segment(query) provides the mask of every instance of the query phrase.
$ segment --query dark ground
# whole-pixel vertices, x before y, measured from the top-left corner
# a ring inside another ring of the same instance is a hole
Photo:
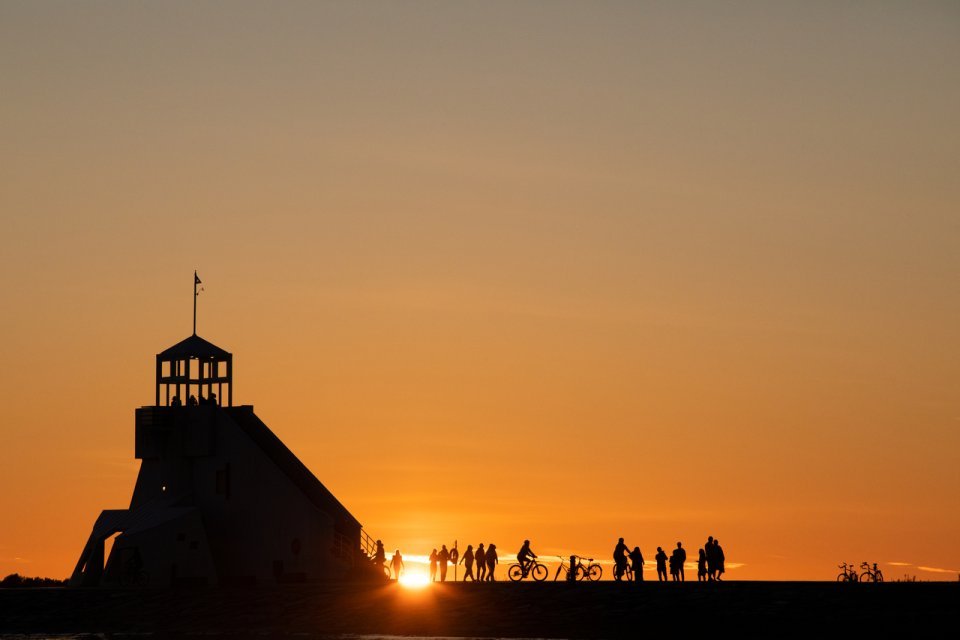
[[[284,586],[243,589],[120,590],[52,589],[0,589],[0,634],[150,634],[156,636],[219,635],[224,637],[359,634],[576,638],[595,637],[636,637],[655,632],[710,630],[778,636],[864,634],[955,637],[960,619],[960,583],[917,583],[849,584],[802,582],[647,583],[514,584],[502,582],[481,584],[447,583],[415,591],[391,585]]]

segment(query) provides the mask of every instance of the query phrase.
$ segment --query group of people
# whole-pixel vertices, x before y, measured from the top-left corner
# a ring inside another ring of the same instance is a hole
[[[192,394],[188,397],[187,406],[216,406],[218,405],[216,393],[211,390],[206,398],[201,393],[199,400]],[[170,402],[170,407],[181,407],[182,403],[179,395],[174,395]]]
[[[483,543],[480,543],[475,551],[472,545],[468,545],[462,556],[458,559],[458,551],[456,547],[448,552],[444,544],[439,552],[435,548],[429,556],[430,570],[430,580],[435,582],[438,568],[441,583],[446,581],[447,563],[451,562],[455,565],[464,565],[464,572],[463,581],[494,581],[496,568],[499,562],[496,544],[491,543],[485,548]],[[473,572],[476,565],[476,574]]]
[[[449,564],[463,565],[465,570],[463,581],[495,581],[495,571],[499,561],[496,545],[491,543],[486,548],[482,542],[476,550],[469,544],[461,558],[457,547],[449,550],[442,544],[439,551],[434,547],[429,557],[429,574],[431,583],[436,581],[439,573],[439,582],[446,582]],[[631,580],[642,583],[645,561],[638,545],[631,550],[620,537],[613,553],[615,581]],[[724,552],[718,541],[710,535],[703,548],[699,549],[697,581],[720,581],[724,571]],[[662,547],[657,547],[656,562],[658,581],[667,581],[667,567],[673,581],[685,581],[685,566],[687,554],[681,542],[677,542],[676,547],[668,558]],[[516,557],[525,576],[533,562],[538,556],[532,551],[529,540],[525,540]],[[389,564],[393,578],[397,579],[405,568],[400,551],[396,550]],[[382,542],[377,540],[373,562],[379,566],[385,566],[386,558]]]
[[[724,552],[718,541],[710,535],[703,548],[699,549],[699,555],[697,563],[697,581],[720,581],[725,570],[724,565]],[[667,566],[669,565],[670,575],[673,581],[685,581],[685,572],[684,568],[687,556],[681,542],[677,542],[677,546],[669,557],[665,553],[662,548],[658,546],[656,555],[658,580],[667,582]]]

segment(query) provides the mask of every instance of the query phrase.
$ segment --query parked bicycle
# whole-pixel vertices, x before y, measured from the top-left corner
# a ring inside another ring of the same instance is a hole
[[[838,566],[842,572],[837,577],[837,582],[858,582],[859,580],[855,567],[851,564],[849,565],[845,562]]]
[[[878,568],[877,563],[873,563],[871,571],[870,563],[862,562],[860,568],[865,570],[859,577],[859,582],[883,582],[883,578],[882,571]]]
[[[535,559],[531,559],[526,565],[526,570],[518,563],[511,564],[508,570],[508,576],[511,581],[520,581],[529,576],[532,576],[534,580],[539,582],[545,580],[548,575],[548,571],[547,567]]]
[[[566,558],[560,556],[560,564],[555,575],[554,581],[557,581],[562,571],[565,575],[565,579],[569,579],[570,571],[574,571],[574,579],[578,581],[584,580],[593,581],[599,580],[602,574],[602,567],[591,558],[585,558],[578,556],[572,556],[575,565],[571,568],[566,563]],[[583,564],[585,560],[589,564]]]

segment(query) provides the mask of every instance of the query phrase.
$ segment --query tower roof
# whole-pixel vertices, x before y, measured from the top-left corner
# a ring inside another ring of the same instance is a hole
[[[223,360],[231,358],[231,354],[223,349],[194,334],[158,354],[158,358],[162,360],[181,360],[189,358]]]

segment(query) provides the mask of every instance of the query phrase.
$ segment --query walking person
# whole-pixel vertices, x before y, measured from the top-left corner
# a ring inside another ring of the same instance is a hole
[[[495,544],[490,543],[486,551],[485,558],[487,569],[487,574],[486,581],[495,581],[495,570],[498,563],[498,556]]]
[[[402,557],[398,548],[395,553],[391,559],[390,564],[393,572],[393,576],[396,581],[400,578],[401,571],[405,569]]]
[[[438,563],[438,554],[436,549],[434,548],[431,553],[429,557],[429,561],[430,581],[435,583],[436,578]]]
[[[659,582],[667,581],[667,567],[666,569],[667,556],[661,547],[657,547],[657,553],[655,557],[657,569],[658,579]]]
[[[685,575],[684,568],[687,556],[686,551],[682,548],[682,544],[678,540],[675,552],[677,559],[677,568],[680,581],[685,581]]]
[[[474,555],[475,560],[477,567],[477,581],[484,581],[486,577],[486,554],[483,543],[480,543]]]
[[[473,567],[475,558],[472,545],[468,545],[466,550],[460,560],[460,564],[463,564],[465,568],[465,573],[463,579],[464,583],[468,578],[472,581],[476,580],[473,574]]]
[[[437,555],[437,559],[439,563],[439,567],[440,581],[445,583],[450,554],[445,545],[443,545]]]
[[[630,552],[629,557],[633,574],[633,580],[636,582],[642,582],[644,578],[643,575],[643,571],[644,559],[638,547],[635,547],[633,551]]]
[[[716,561],[717,573],[716,581],[720,581],[722,575],[725,571],[724,562],[725,564],[725,558],[723,550],[718,540],[714,540],[714,545]]]

